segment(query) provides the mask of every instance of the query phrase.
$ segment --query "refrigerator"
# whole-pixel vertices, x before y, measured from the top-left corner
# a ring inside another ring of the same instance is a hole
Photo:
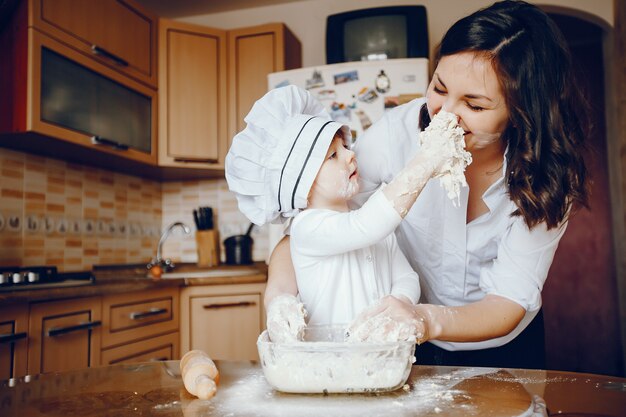
[[[289,85],[294,85],[307,89],[324,105],[333,119],[349,126],[352,132],[353,141],[358,141],[359,136],[370,126],[383,116],[386,111],[396,106],[425,95],[429,81],[428,58],[408,58],[373,61],[359,61],[318,66],[272,73],[268,74],[268,90]],[[283,225],[269,224],[269,236],[267,262],[275,246],[283,236]]]
[[[409,58],[372,61],[360,61],[318,66],[272,73],[268,74],[268,90],[288,85],[294,85],[307,89],[325,106],[333,119],[350,126],[355,141],[372,124],[382,117],[385,111],[396,106],[425,95],[428,84],[428,58]]]

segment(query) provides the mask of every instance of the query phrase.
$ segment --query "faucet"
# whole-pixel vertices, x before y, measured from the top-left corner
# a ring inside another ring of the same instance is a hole
[[[183,230],[185,234],[191,234],[191,229],[187,225],[181,222],[174,222],[168,226],[162,234],[158,243],[156,256],[157,257],[147,264],[147,269],[151,269],[155,266],[160,266],[164,272],[174,267],[174,265],[170,259],[162,259],[162,246],[171,233],[174,228],[179,227]]]

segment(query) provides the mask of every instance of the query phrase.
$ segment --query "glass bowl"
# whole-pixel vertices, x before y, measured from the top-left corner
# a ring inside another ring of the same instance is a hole
[[[306,329],[303,342],[277,343],[270,342],[267,330],[258,337],[257,346],[264,374],[269,384],[278,391],[290,393],[345,393],[386,392],[398,389],[406,383],[412,366],[415,341],[405,341],[378,343],[360,342],[346,342],[345,326],[335,325],[333,326],[310,326]]]

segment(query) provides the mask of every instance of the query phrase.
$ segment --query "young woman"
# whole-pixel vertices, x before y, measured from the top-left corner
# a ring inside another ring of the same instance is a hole
[[[523,1],[502,1],[455,22],[442,39],[436,59],[436,67],[425,99],[418,99],[392,110],[357,140],[355,151],[359,162],[362,192],[355,200],[361,201],[398,172],[419,148],[418,134],[441,109],[457,114],[473,161],[465,173],[469,187],[463,189],[460,208],[454,206],[436,180],[428,183],[396,232],[398,243],[420,278],[422,291],[421,303],[415,306],[390,296],[360,316],[354,326],[358,326],[379,314],[424,323],[425,332],[416,353],[417,363],[426,364],[545,368],[541,303],[541,291],[559,241],[566,229],[568,217],[574,208],[587,203],[587,178],[582,153],[585,138],[584,103],[573,80],[569,53],[557,26],[538,8]],[[284,239],[272,255],[266,301],[283,292],[295,292],[288,245]]]

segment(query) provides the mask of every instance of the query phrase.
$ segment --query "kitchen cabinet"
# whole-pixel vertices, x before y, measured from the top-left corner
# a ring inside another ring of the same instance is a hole
[[[76,27],[78,31],[74,41],[69,41],[68,35],[61,25],[78,19],[72,12],[81,13],[92,6],[96,9],[132,4],[122,1],[87,2],[63,0],[59,2],[42,0],[38,1],[20,2],[11,20],[0,32],[0,48],[3,52],[3,58],[0,62],[0,107],[4,110],[0,115],[0,142],[4,146],[83,163],[88,160],[92,163],[112,169],[127,167],[129,162],[157,166],[157,92],[154,87],[138,80],[90,55],[77,46],[81,28],[91,26],[91,22],[83,22]],[[98,21],[93,27],[103,26],[111,35],[117,32],[113,29],[122,24]],[[40,26],[51,30],[51,35],[38,30]],[[66,34],[58,37],[53,27]],[[109,37],[98,35],[104,39]],[[83,40],[90,43],[89,38]]]
[[[213,285],[184,287],[181,291],[181,344],[181,355],[190,350],[197,349],[204,350],[212,359],[227,360],[259,360],[256,345],[257,339],[264,327],[265,321],[264,310],[262,304],[265,283],[251,283],[247,284]]]
[[[90,297],[75,299],[36,303],[30,304],[29,321],[29,330],[28,361],[27,370],[28,374],[79,369],[100,364],[101,319],[101,301],[99,297]]]
[[[298,40],[284,24],[276,23],[227,31],[162,19],[159,28],[159,166],[223,170],[225,157],[233,136],[245,127],[243,120],[254,102],[267,92],[267,73],[301,67],[301,46]]]
[[[28,340],[28,304],[15,304],[0,307],[0,380],[8,379],[26,375],[27,354]]]
[[[102,347],[102,363],[106,364],[135,362],[143,360],[161,360],[178,359],[179,353],[179,291],[178,287],[156,290],[103,296],[102,301],[103,310]]]
[[[228,150],[227,132],[226,79],[227,81],[226,31],[195,25],[161,19],[159,26],[159,66],[160,70],[159,93],[159,166],[166,166],[192,168],[223,169],[225,156]]]
[[[263,25],[232,30],[228,32],[228,45],[229,81],[228,96],[229,113],[228,146],[234,135],[245,128],[244,118],[247,114],[256,100],[262,97],[268,90],[267,76],[269,73],[297,68],[301,68],[301,44],[292,32],[283,23],[273,23]]]
[[[30,16],[32,26],[69,45],[114,70],[134,78],[154,88],[157,86],[157,17],[132,0],[101,0],[95,1],[73,0],[29,0]]]

